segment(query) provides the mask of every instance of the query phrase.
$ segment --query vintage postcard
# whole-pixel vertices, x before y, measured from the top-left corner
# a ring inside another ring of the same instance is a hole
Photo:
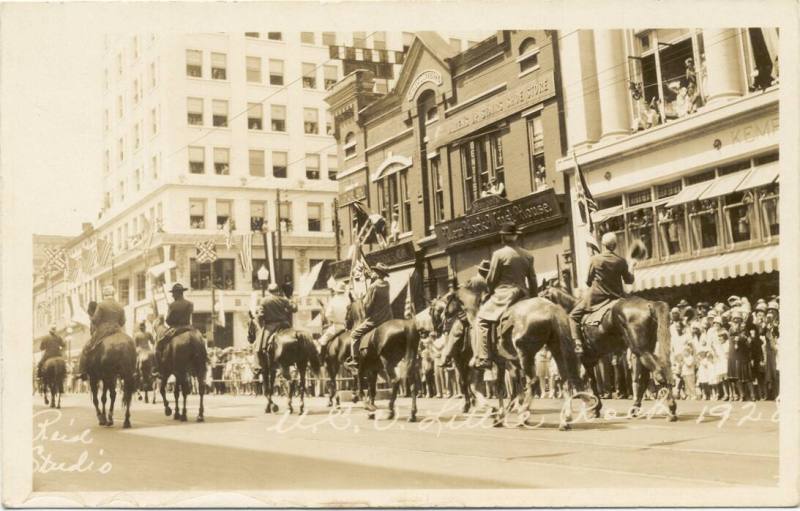
[[[798,270],[798,4],[778,0],[758,2],[489,2],[7,3],[0,7],[2,223],[3,504],[10,507],[286,507],[796,506],[798,502]]]

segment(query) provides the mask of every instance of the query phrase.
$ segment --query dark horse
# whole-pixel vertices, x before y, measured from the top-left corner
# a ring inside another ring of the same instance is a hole
[[[375,402],[378,372],[382,373],[392,388],[389,404],[389,420],[395,417],[395,403],[401,383],[405,382],[410,388],[412,400],[411,413],[408,422],[417,422],[417,372],[416,368],[420,339],[419,333],[414,319],[392,319],[381,324],[362,338],[358,360],[358,380],[365,376],[368,383],[368,402],[364,405],[371,415],[376,411]],[[363,321],[365,314],[364,306],[361,300],[356,300],[352,300],[346,312],[346,328],[351,331],[355,325]]]
[[[505,411],[502,398],[505,371],[510,370],[514,381],[517,372],[521,369],[526,377],[525,396],[521,411],[532,412],[533,387],[535,379],[534,356],[545,345],[549,348],[568,387],[568,391],[563,393],[564,403],[559,426],[561,430],[570,429],[571,415],[571,399],[576,396],[585,399],[582,393],[572,394],[581,389],[577,367],[577,360],[570,346],[568,319],[566,313],[552,303],[542,298],[529,298],[517,302],[510,307],[508,312],[509,326],[500,334],[493,359],[498,369],[495,382],[499,405],[495,425],[501,425]],[[471,380],[470,387],[478,401],[487,402],[476,388],[475,381],[483,373],[469,368],[468,363],[473,354],[469,324],[477,311],[479,299],[474,292],[461,286],[443,309],[444,319],[452,321],[453,326],[449,329],[448,340],[443,351],[444,362],[453,361],[465,381]],[[458,318],[461,307],[466,311],[468,320],[466,325]],[[518,396],[509,396],[509,408],[515,404]],[[469,407],[469,400],[464,405],[465,412]]]
[[[100,426],[113,426],[113,410],[116,397],[117,379],[122,379],[123,403],[125,410],[124,428],[130,428],[130,408],[132,396],[136,386],[136,348],[132,338],[120,330],[105,337],[99,343],[89,354],[86,366],[93,401]],[[97,394],[100,381],[103,385],[102,402],[102,412],[99,406]],[[106,415],[106,397],[110,392],[110,406]]]
[[[191,377],[197,377],[200,401],[197,422],[204,422],[204,406],[205,380],[208,358],[205,340],[198,330],[191,328],[172,337],[166,346],[164,346],[159,365],[160,392],[164,405],[165,416],[170,416],[172,412],[166,396],[166,387],[169,376],[174,374],[175,378],[174,395],[176,408],[173,416],[175,420],[187,421],[186,401],[187,395],[192,392]],[[181,413],[179,399],[181,392],[183,397],[183,407]],[[161,337],[165,328],[157,329],[157,337]]]
[[[278,407],[273,401],[274,383],[278,368],[289,386],[288,397],[288,409],[290,414],[294,412],[292,401],[295,387],[295,383],[291,377],[290,369],[293,365],[298,371],[300,390],[300,402],[299,415],[305,412],[306,371],[309,366],[315,375],[320,375],[320,361],[316,346],[308,333],[287,328],[277,331],[266,351],[260,349],[257,355],[261,370],[263,391],[268,400],[265,413],[278,412]],[[266,331],[262,329],[258,334],[266,336]]]
[[[345,329],[338,334],[323,347],[320,354],[321,360],[325,367],[329,380],[327,384],[329,395],[329,401],[328,406],[332,407],[335,401],[337,406],[341,405],[336,385],[336,378],[344,364],[350,355],[350,347],[352,340],[349,331]],[[359,399],[361,392],[361,382],[356,374],[354,378],[355,384],[355,392],[353,398],[354,402]]]
[[[155,355],[153,351],[149,349],[143,349],[139,348],[137,351],[137,358],[138,392],[144,392],[144,399],[145,403],[149,403],[149,392],[153,390],[153,403],[155,404],[156,400],[155,385],[155,379],[153,373],[155,362]],[[138,399],[141,400],[141,394]]]
[[[665,389],[670,421],[677,420],[676,411],[677,407],[670,385],[671,380],[669,320],[669,307],[667,303],[659,301],[650,301],[632,295],[618,300],[604,316],[600,325],[586,328],[585,333],[587,347],[581,359],[593,391],[598,401],[594,409],[595,417],[599,417],[602,404],[594,369],[599,359],[608,354],[630,349],[640,362],[638,374],[638,387],[633,406],[633,414],[639,413],[643,396],[649,384],[651,373],[656,384]],[[566,312],[572,311],[577,299],[556,285],[549,285],[539,295],[558,305]]]
[[[64,392],[64,382],[66,375],[66,363],[63,357],[58,356],[46,360],[42,368],[42,382],[44,386],[44,393],[43,391],[45,405],[49,404],[51,408],[56,408],[60,409],[61,396]],[[52,398],[48,404],[47,392],[50,392]]]

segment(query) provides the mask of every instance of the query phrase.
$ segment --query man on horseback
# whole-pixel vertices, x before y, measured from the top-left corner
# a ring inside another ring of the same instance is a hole
[[[50,327],[48,335],[43,337],[40,343],[40,349],[43,353],[37,367],[37,376],[41,378],[43,365],[48,359],[62,356],[62,351],[66,346],[65,342],[56,332],[56,328],[54,325]]]
[[[179,283],[175,283],[171,290],[173,301],[169,306],[166,321],[168,328],[157,342],[156,347],[156,354],[154,371],[158,371],[162,364],[162,355],[165,347],[173,337],[190,329],[191,329],[191,318],[193,311],[193,303],[185,299],[183,295],[186,289]]]
[[[634,277],[626,260],[614,252],[617,246],[617,238],[613,232],[607,232],[602,236],[601,243],[604,250],[591,258],[587,281],[587,285],[590,289],[583,299],[578,301],[570,313],[570,322],[571,336],[575,345],[575,351],[577,355],[583,354],[583,333],[580,325],[583,317],[595,306],[605,301],[624,297],[626,294],[622,283],[633,284]]]
[[[377,263],[372,269],[372,281],[368,286],[364,300],[364,306],[365,318],[359,325],[354,328],[351,334],[352,339],[351,350],[351,359],[346,362],[347,366],[353,368],[357,367],[356,354],[363,336],[383,323],[393,319],[389,289],[389,285],[385,279],[388,275],[388,268],[382,263]]]
[[[267,294],[262,300],[260,306],[260,316],[259,320],[264,331],[257,351],[265,351],[271,342],[273,335],[280,330],[292,327],[292,314],[297,311],[297,306],[285,297],[282,294],[278,285],[272,282],[267,289]]]
[[[146,331],[146,324],[143,320],[139,325],[139,331],[134,334],[134,340],[137,350],[152,350],[153,341],[153,337],[150,333]]]
[[[519,232],[515,223],[503,223],[500,233],[503,247],[493,251],[487,281],[489,297],[481,306],[478,312],[478,352],[471,365],[479,369],[487,369],[491,367],[491,355],[495,342],[494,335],[496,326],[504,312],[512,305],[521,299],[537,295],[537,281],[535,273],[533,255],[517,244]]]
[[[98,303],[91,317],[91,322],[93,329],[93,334],[89,341],[83,348],[79,361],[79,377],[84,380],[88,378],[87,367],[88,358],[93,350],[97,347],[104,338],[115,333],[119,332],[125,323],[125,315],[124,310],[120,304],[114,299],[115,291],[113,286],[109,285],[102,288],[102,301]]]
[[[325,310],[324,317],[329,324],[319,339],[318,344],[319,351],[322,351],[328,343],[345,330],[346,314],[349,303],[349,299],[346,293],[346,285],[342,282],[338,282],[334,289],[334,295],[329,301]]]

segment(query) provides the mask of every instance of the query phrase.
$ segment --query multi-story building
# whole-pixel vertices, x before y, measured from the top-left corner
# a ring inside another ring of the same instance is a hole
[[[766,296],[778,292],[779,93],[778,76],[778,30],[770,28],[720,29],[577,30],[562,35],[560,44],[569,154],[556,165],[575,184],[576,159],[599,208],[592,218],[599,232],[617,231],[622,254],[633,239],[641,239],[648,249],[647,259],[638,265],[634,291],[674,302],[682,298],[717,300],[731,295]],[[585,281],[589,254],[585,247],[588,219],[580,217],[576,204],[573,209],[578,284]]]
[[[372,213],[380,213],[390,227],[388,246],[364,246],[369,262],[383,261],[393,268],[389,280],[398,313],[403,310],[402,290],[413,272],[415,283],[423,283],[428,298],[444,292],[448,279],[456,276],[462,282],[475,273],[477,265],[499,245],[499,224],[514,219],[522,229],[521,244],[534,253],[539,279],[558,276],[558,269],[569,270],[570,235],[568,202],[563,176],[555,172],[555,161],[563,155],[564,134],[561,126],[557,40],[553,31],[500,31],[459,52],[437,33],[416,32],[393,90],[385,94],[375,87],[373,71],[360,69],[345,76],[326,97],[335,121],[335,135],[339,143],[339,216],[344,246],[352,244],[358,216],[350,205],[357,200]],[[347,278],[351,263],[344,259],[335,265],[334,277]]]

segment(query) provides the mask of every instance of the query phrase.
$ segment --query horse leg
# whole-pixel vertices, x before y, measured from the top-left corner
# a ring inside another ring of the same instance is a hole
[[[182,412],[179,419],[183,422],[187,422],[187,408],[186,404],[187,398],[187,394],[191,393],[192,388],[191,377],[187,374],[185,374],[181,383],[181,390],[182,394],[183,402]],[[177,403],[176,406],[177,409]]]
[[[49,385],[50,389],[51,399],[50,406],[51,408],[55,408],[56,404],[56,383],[53,383]]]
[[[107,426],[113,426],[113,411],[116,398],[116,377],[112,377],[110,381],[104,381],[104,387],[108,386],[108,391],[110,399],[109,402],[109,406],[107,416]]]
[[[602,400],[601,400],[599,384],[595,372],[595,366],[584,365],[591,389],[597,400],[597,404],[593,407],[592,412],[593,418],[599,418],[602,407]]]
[[[126,429],[131,427],[130,418],[130,407],[136,385],[135,376],[129,376],[123,380],[123,404],[125,407],[125,413],[123,427]]]
[[[199,386],[199,398],[200,400],[198,414],[196,421],[199,422],[204,422],[204,395],[206,390],[206,386],[204,383]],[[202,379],[205,383],[205,376],[203,373]]]
[[[406,370],[405,380],[410,382],[411,398],[412,398],[410,415],[408,421],[413,423],[417,421],[417,400],[420,381],[418,377],[418,372],[416,359],[409,362],[408,367]]]
[[[340,404],[338,393],[336,389],[336,380],[335,380],[338,368],[336,368],[331,364],[327,367],[327,371],[329,378],[327,384],[328,389],[329,393],[329,398],[328,407],[333,407],[335,399],[337,408]]]
[[[638,362],[638,386],[634,402],[632,406],[631,416],[638,417],[641,412],[642,399],[649,385],[650,377],[650,372],[644,365]]]
[[[301,367],[298,367],[299,376],[300,384],[300,403],[299,414],[302,415],[304,414],[304,398],[306,387],[306,368],[304,363]]]
[[[176,408],[173,415],[173,419],[177,421],[181,419],[180,406],[180,391],[183,375],[175,374],[175,380],[173,390],[174,399]]]
[[[400,379],[397,377],[394,366],[393,368],[386,359],[382,359],[387,375],[387,380],[391,387],[392,388],[389,402],[389,410],[388,419],[390,420],[394,419],[396,413],[395,408],[395,402],[400,389]]]
[[[168,374],[165,373],[161,376],[159,388],[163,403],[165,416],[172,416],[172,411],[169,405],[166,392],[167,381],[168,379]]]
[[[109,425],[107,416],[106,411],[106,406],[108,391],[108,385],[107,380],[102,380],[103,389],[101,399],[102,408],[102,412],[104,423],[104,425]]]
[[[104,413],[101,413],[98,397],[98,386],[99,382],[94,378],[90,376],[90,386],[92,394],[92,398],[96,413],[99,425],[104,426],[106,422]]]

